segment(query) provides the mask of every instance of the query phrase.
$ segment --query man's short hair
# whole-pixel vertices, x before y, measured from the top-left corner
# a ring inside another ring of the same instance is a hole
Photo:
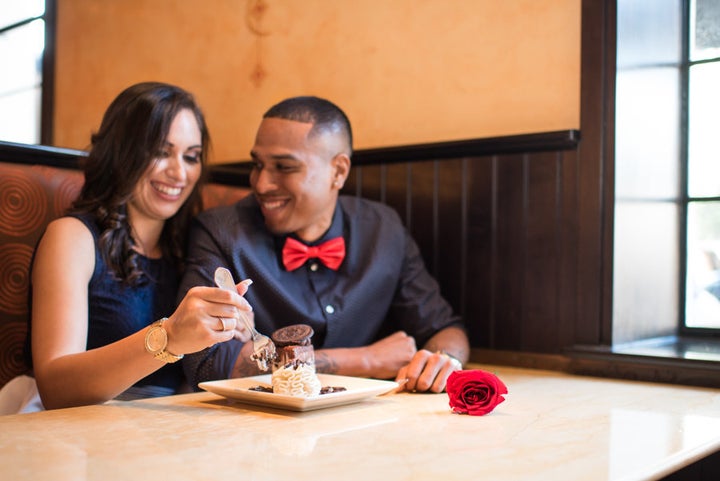
[[[352,152],[353,137],[350,122],[346,114],[336,105],[328,100],[313,96],[299,96],[286,99],[273,106],[264,114],[263,118],[276,118],[314,124],[309,135],[320,133],[334,133],[344,136],[347,142],[349,156]]]

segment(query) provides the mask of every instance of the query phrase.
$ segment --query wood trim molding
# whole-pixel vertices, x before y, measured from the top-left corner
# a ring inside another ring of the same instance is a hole
[[[596,346],[577,346],[561,354],[546,354],[526,352],[472,348],[469,362],[480,364],[498,365],[563,372],[576,375],[647,382],[653,382],[715,388],[720,388],[720,363],[707,361],[612,353],[609,349],[601,349]]]
[[[576,346],[566,351],[569,361],[569,367],[568,372],[572,374],[605,377],[637,381],[665,383],[716,388],[720,388],[720,364],[716,361],[700,360],[633,354],[624,354],[613,352],[609,349],[603,349],[596,346]]]
[[[79,168],[79,159],[88,155],[85,151],[55,147],[40,145],[32,145],[0,141],[0,161],[5,162],[28,164],[39,164],[62,168],[75,169]]]
[[[576,149],[580,141],[580,132],[576,130],[561,131],[453,141],[356,150],[353,155],[353,165],[357,166],[435,160],[497,155],[511,153],[522,153],[567,150]],[[36,163],[66,168],[78,168],[78,159],[87,155],[85,151],[38,145],[29,145],[0,141],[0,157],[2,161],[31,164]],[[226,185],[249,186],[249,175],[252,165],[248,160],[210,165],[210,181]]]
[[[560,131],[454,141],[396,146],[370,149],[359,149],[354,152],[352,158],[353,166],[359,167],[368,165],[391,164],[405,162],[409,163],[430,160],[446,160],[467,157],[489,156],[513,153],[525,153],[570,150],[575,150],[580,142],[580,133],[577,129]],[[252,165],[248,160],[214,165],[210,174],[212,182],[249,186],[249,175]]]
[[[248,162],[237,162],[239,163],[227,164],[215,164],[210,166],[209,171],[209,181],[215,183],[226,185],[249,187],[250,183],[249,177],[252,166],[252,164]]]
[[[485,156],[503,154],[566,150],[572,150],[576,148],[580,140],[580,132],[576,130],[566,130],[560,131],[464,140],[419,144],[356,150],[353,154],[352,163],[357,166],[406,162],[413,162],[429,160]]]

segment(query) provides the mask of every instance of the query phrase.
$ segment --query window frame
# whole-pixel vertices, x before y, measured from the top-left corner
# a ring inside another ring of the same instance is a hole
[[[42,68],[41,109],[41,122],[40,143],[43,145],[53,145],[54,129],[54,102],[55,80],[55,66],[57,11],[57,0],[45,0],[45,11],[44,15],[45,23],[45,44],[43,53]]]
[[[696,65],[720,62],[720,57],[697,60],[690,60],[691,38],[692,0],[683,0],[681,24],[682,34],[680,77],[680,95],[681,101],[680,124],[680,139],[681,143],[680,156],[680,213],[681,217],[680,224],[679,240],[681,264],[679,268],[680,283],[679,304],[680,309],[678,330],[680,335],[698,337],[720,337],[720,328],[692,327],[687,324],[688,245],[687,244],[689,208],[692,203],[720,201],[720,196],[706,197],[692,197],[689,193],[689,141],[690,137],[689,124],[690,88],[690,69]]]
[[[42,58],[41,77],[40,85],[41,91],[40,134],[39,144],[44,145],[52,145],[53,135],[54,102],[55,66],[56,9],[57,0],[45,0],[45,12],[41,15],[26,18],[1,28],[0,33],[5,33],[22,27],[36,20],[44,20],[44,33],[45,39]]]

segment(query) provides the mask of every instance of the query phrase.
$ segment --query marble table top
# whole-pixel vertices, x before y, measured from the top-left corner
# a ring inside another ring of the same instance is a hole
[[[470,366],[496,373],[508,386],[507,400],[488,415],[475,417],[450,413],[447,394],[401,393],[375,397],[353,404],[302,413],[243,404],[206,392],[135,401],[0,417],[0,463],[3,479],[74,480],[192,479],[297,480],[439,479],[554,480],[655,480],[720,450],[720,390],[585,377],[547,371],[483,365]]]

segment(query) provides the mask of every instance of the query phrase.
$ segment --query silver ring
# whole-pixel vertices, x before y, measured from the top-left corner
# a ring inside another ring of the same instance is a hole
[[[223,317],[219,317],[218,319],[219,319],[222,325],[222,332],[228,331],[227,330],[227,328],[226,323]]]

